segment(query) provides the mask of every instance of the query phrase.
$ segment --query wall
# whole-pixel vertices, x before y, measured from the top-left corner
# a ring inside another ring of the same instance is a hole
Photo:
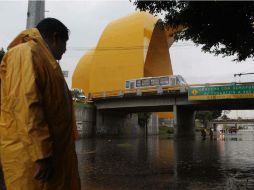
[[[158,135],[159,133],[159,124],[158,113],[152,113],[152,115],[150,117],[147,128],[148,132],[146,133],[149,135]]]
[[[133,137],[144,136],[144,129],[138,126],[138,119],[137,114],[130,114],[108,113],[104,113],[96,112],[95,108],[93,106],[79,107],[75,106],[75,112],[78,131],[81,138],[97,137],[102,136],[112,136]]]
[[[91,105],[81,105],[75,106],[75,113],[78,131],[81,138],[86,138],[103,136],[132,137],[144,137],[146,133],[146,128],[138,126],[138,116],[136,113],[132,113],[126,114],[127,113],[106,112],[102,112],[96,111],[95,107]],[[150,118],[148,123],[147,130],[147,135],[158,135],[159,131],[158,122],[158,115],[155,113],[153,113]]]
[[[81,138],[86,137],[93,137],[95,132],[94,130],[95,122],[95,107],[91,105],[86,105],[84,106],[75,106],[75,113],[77,126],[79,134]]]
[[[97,111],[96,114],[96,136],[108,136],[133,137],[137,137],[144,136],[145,132],[143,128],[138,125],[138,118],[137,114],[130,114],[114,112],[103,112]]]

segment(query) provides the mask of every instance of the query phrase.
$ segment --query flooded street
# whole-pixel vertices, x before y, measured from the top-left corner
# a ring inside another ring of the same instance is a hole
[[[223,137],[219,135],[212,140],[208,139],[202,140],[198,132],[195,140],[184,140],[162,139],[154,136],[147,139],[123,139],[117,138],[91,139],[79,140],[77,143],[77,151],[79,162],[80,175],[82,182],[82,190],[151,190],[169,190],[173,189],[180,190],[234,190],[245,189],[254,190],[254,132],[239,132],[236,134],[228,134]]]

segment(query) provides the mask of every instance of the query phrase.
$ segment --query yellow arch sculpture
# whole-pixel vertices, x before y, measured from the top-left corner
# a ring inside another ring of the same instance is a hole
[[[125,80],[151,76],[173,75],[169,52],[168,50],[172,43],[172,39],[168,37],[168,32],[165,30],[161,30],[157,25],[159,19],[146,12],[135,12],[135,13],[109,23],[105,29],[95,49],[90,51],[83,56],[79,62],[74,72],[72,79],[72,88],[81,88],[86,94],[107,91],[124,90]]]
[[[94,53],[94,49],[90,50],[85,54],[83,55],[75,69],[75,70],[72,77],[72,88],[77,88],[82,89],[86,96],[88,96],[88,93],[90,93],[89,88],[90,77],[91,67],[93,61]]]

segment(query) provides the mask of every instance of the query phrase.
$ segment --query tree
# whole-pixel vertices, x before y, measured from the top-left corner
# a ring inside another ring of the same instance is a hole
[[[148,121],[151,115],[151,113],[149,112],[142,112],[138,113],[138,122],[139,126],[143,127],[147,127]]]
[[[206,129],[208,122],[221,116],[222,112],[221,110],[217,110],[215,111],[197,111],[195,117],[196,119],[200,120],[200,121],[204,126]]]
[[[82,89],[73,88],[75,89],[71,89],[72,99],[75,101],[84,101],[86,99],[86,95],[85,97],[84,93]]]
[[[225,114],[221,116],[221,119],[224,120],[229,120],[230,118]]]
[[[138,114],[138,122],[139,126],[144,128],[145,130],[145,136],[149,135],[148,134],[148,129],[147,127],[149,119],[152,114],[153,113],[147,112],[141,112],[139,113]]]
[[[224,56],[236,55],[236,61],[242,61],[248,58],[254,58],[254,1],[232,1],[234,2],[226,1],[180,1],[176,0],[166,1],[150,1],[134,0],[134,4],[139,9],[144,11],[147,10],[151,13],[157,15],[162,12],[165,15],[164,24],[173,28],[181,26],[186,28],[174,36],[176,40],[191,40],[197,45],[201,45],[202,51],[212,53],[216,55],[222,54]]]

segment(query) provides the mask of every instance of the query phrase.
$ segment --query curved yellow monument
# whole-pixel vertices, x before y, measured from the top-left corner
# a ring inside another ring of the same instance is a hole
[[[91,67],[94,55],[94,50],[92,49],[87,52],[87,53],[83,55],[75,69],[72,79],[72,88],[77,88],[82,89],[86,96],[88,93],[90,93],[89,88],[90,75],[89,74],[91,71]]]
[[[172,70],[169,52],[169,48],[173,39],[169,39],[168,32],[157,26],[159,19],[146,12],[135,12],[135,13],[109,23],[103,32],[95,49],[90,51],[83,56],[79,62],[74,72],[72,80],[72,88],[82,88],[86,95],[89,93],[120,90],[124,90],[125,80],[153,76],[172,75]]]

